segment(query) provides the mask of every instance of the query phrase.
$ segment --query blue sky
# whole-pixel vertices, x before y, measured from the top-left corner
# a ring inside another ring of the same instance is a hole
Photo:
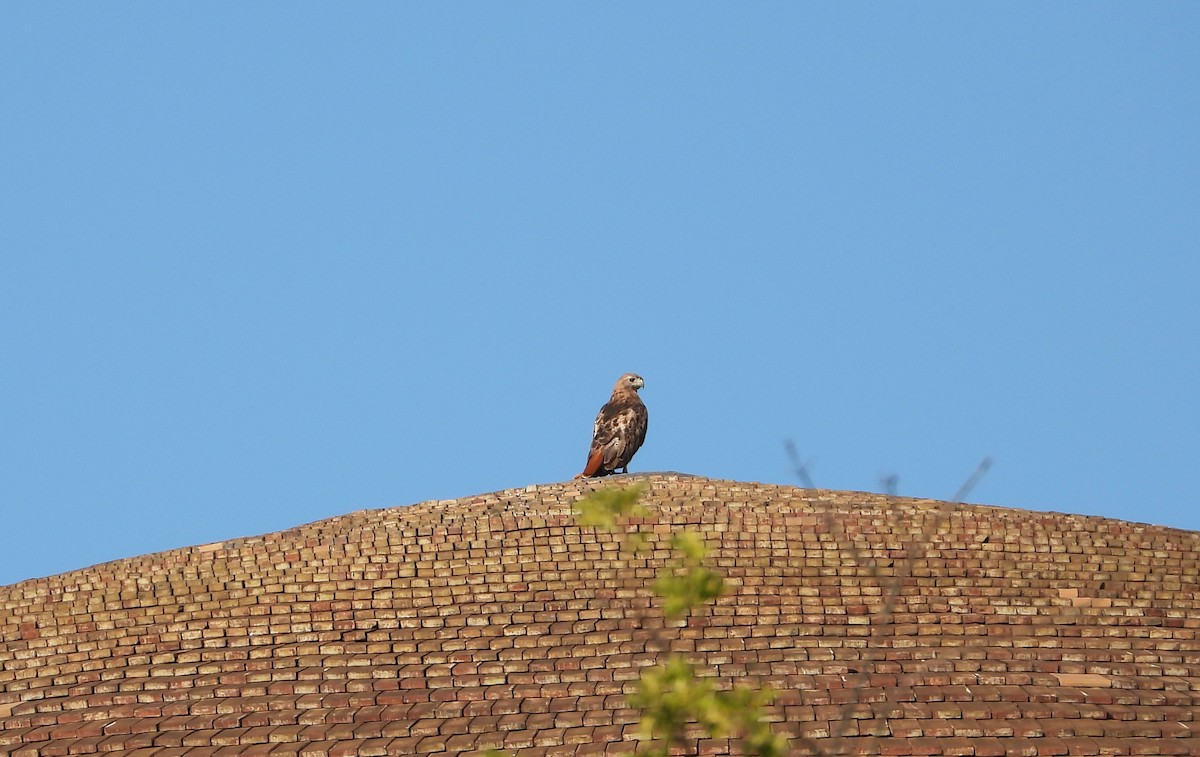
[[[948,498],[986,454],[996,463],[969,499],[1009,507],[1076,512],[1197,529],[1200,237],[1200,5],[1193,3],[616,3],[102,4],[22,3],[0,11],[0,352],[0,584],[164,549],[268,532],[339,514],[568,479],[583,467],[593,417],[621,372],[642,373],[651,432],[632,470],[670,470],[749,481],[795,483],[783,442],[793,439],[819,487],[880,491],[882,476],[897,474],[899,494]]]

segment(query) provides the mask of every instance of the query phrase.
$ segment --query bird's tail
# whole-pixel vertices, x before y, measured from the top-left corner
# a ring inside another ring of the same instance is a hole
[[[595,476],[600,469],[603,458],[603,450],[595,450],[589,457],[584,471],[575,478],[585,478]]]

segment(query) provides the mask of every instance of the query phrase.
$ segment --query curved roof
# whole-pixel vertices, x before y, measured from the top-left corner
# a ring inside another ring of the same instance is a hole
[[[0,588],[0,754],[79,754],[142,748],[157,754],[462,754],[497,746],[524,755],[592,755],[628,752],[639,715],[625,702],[642,670],[658,662],[665,645],[688,656],[716,686],[768,685],[779,694],[768,711],[775,728],[828,753],[946,755],[1200,754],[1200,533],[1090,517],[657,474],[545,485],[392,509],[361,511],[281,532],[133,558]],[[649,585],[671,556],[666,540],[682,527],[698,531],[711,547],[706,563],[726,576],[727,593],[685,621],[665,621]],[[635,555],[622,548],[622,535],[579,526],[571,505],[593,488],[631,481],[648,483],[647,515],[634,522],[649,546]],[[737,742],[699,740],[701,754],[736,752]]]

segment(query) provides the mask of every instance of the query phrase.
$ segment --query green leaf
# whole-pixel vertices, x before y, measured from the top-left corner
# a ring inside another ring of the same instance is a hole
[[[640,729],[649,743],[637,753],[668,757],[672,748],[684,744],[686,729],[695,722],[716,739],[736,735],[743,740],[746,754],[755,757],[785,757],[788,747],[787,737],[772,732],[762,708],[772,700],[773,692],[738,688],[721,692],[714,690],[710,682],[697,678],[693,667],[682,657],[672,654],[662,665],[643,671],[638,682],[637,690],[629,699],[630,705],[641,710]],[[677,556],[671,566],[659,572],[653,588],[664,599],[664,614],[670,618],[678,618],[719,596],[724,589],[724,580],[721,574],[702,565],[708,549],[702,537],[694,531],[683,530],[671,535],[670,546]],[[646,544],[645,536],[622,523],[629,518],[646,516],[646,510],[638,504],[645,486],[601,489],[580,500],[575,506],[581,525],[596,527],[611,531],[625,525],[625,547],[636,553]],[[485,757],[503,757],[503,752],[487,752]]]
[[[686,563],[699,563],[707,553],[707,547],[701,536],[694,531],[686,530],[673,535],[671,542],[672,548],[682,553]]]
[[[722,575],[710,569],[700,566],[682,569],[673,574],[662,575],[654,583],[655,591],[664,598],[664,613],[668,618],[677,619],[687,614],[693,609],[718,597],[724,590],[724,580]]]
[[[747,754],[759,757],[783,757],[788,751],[787,737],[772,732],[762,708],[774,698],[771,690],[757,691],[741,688],[723,692],[714,690],[709,682],[696,677],[694,668],[682,657],[673,655],[664,664],[643,672],[636,693],[630,697],[630,705],[642,710],[641,729],[646,739],[659,742],[655,754],[669,754],[671,746],[684,743],[687,725],[697,723],[714,738],[740,736],[745,744]]]
[[[607,488],[598,490],[577,502],[574,506],[582,525],[597,527],[610,531],[615,529],[618,519],[623,518],[644,515],[645,511],[638,503],[645,489],[644,485],[639,484],[623,488]]]

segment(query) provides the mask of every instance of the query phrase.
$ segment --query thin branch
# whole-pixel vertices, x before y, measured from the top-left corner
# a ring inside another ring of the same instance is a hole
[[[828,529],[850,554],[854,563],[865,568],[883,592],[884,603],[871,624],[872,630],[851,687],[856,690],[862,690],[877,660],[885,628],[890,628],[900,597],[904,579],[911,575],[915,564],[941,526],[952,514],[954,505],[960,503],[979,482],[992,465],[992,458],[988,456],[983,458],[974,471],[959,488],[952,500],[943,503],[932,518],[928,519],[917,543],[907,545],[905,559],[886,581],[882,580],[877,561],[869,557],[850,540],[841,523],[830,511],[826,511],[824,519]],[[842,748],[850,718],[846,716],[831,725],[829,736],[829,752],[822,749],[812,750],[816,754],[845,754]],[[785,446],[796,473],[807,488],[815,488],[793,444],[789,439]],[[874,746],[879,737],[873,735],[870,746]],[[803,747],[812,749],[808,742]]]
[[[985,456],[981,461],[973,472],[961,486],[950,501],[953,503],[959,503],[963,502],[970,492],[979,482],[988,471],[993,463],[991,456]]]
[[[787,439],[785,442],[785,449],[793,468],[793,471],[804,487],[810,489],[816,488],[814,483],[808,472],[808,467],[800,457],[793,440]]]

